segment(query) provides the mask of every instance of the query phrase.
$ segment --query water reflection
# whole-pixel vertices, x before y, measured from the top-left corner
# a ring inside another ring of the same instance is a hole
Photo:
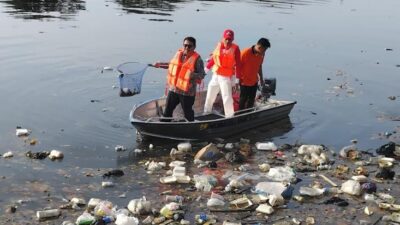
[[[122,5],[122,10],[128,13],[143,14],[155,15],[166,16],[172,16],[171,12],[175,11],[178,7],[176,3],[194,2],[191,0],[178,0],[168,1],[146,0],[115,0],[116,3]],[[289,9],[295,6],[304,5],[308,5],[322,2],[326,2],[329,0],[255,0],[255,3],[259,4],[264,7],[278,8],[283,9]],[[233,2],[226,0],[201,0],[201,2],[206,2],[210,4],[217,2]],[[173,22],[172,20],[166,19],[149,19],[152,21],[166,21]],[[249,1],[250,3],[253,1]]]
[[[17,18],[43,20],[59,19],[68,20],[77,14],[81,10],[86,10],[86,4],[85,0],[70,0],[66,1],[62,0],[0,0],[0,3],[3,4],[6,9],[5,13],[8,13]],[[116,4],[121,6],[121,10],[127,13],[164,16],[167,17],[172,15],[172,12],[176,10],[179,6],[177,3],[193,2],[193,0],[171,0],[167,1],[151,0],[113,0]],[[256,3],[261,6],[266,7],[285,9],[289,9],[299,5],[308,5],[322,2],[326,2],[329,0],[256,0],[252,3]],[[207,2],[211,4],[214,2],[231,2],[226,0],[203,0],[200,2]],[[160,18],[154,19],[148,19],[154,21],[161,21],[174,22],[170,19]]]
[[[263,6],[275,8],[286,9],[292,8],[296,6],[307,5],[318,3],[328,2],[328,0],[256,0],[256,2],[261,4]]]
[[[172,14],[168,13],[173,11],[177,8],[176,3],[186,2],[188,1],[182,1],[176,0],[172,1],[168,1],[146,0],[115,0],[116,3],[121,5],[122,6],[122,10],[128,13],[143,14],[157,15],[164,16],[169,16]]]
[[[17,18],[42,20],[47,19],[61,19],[66,20],[77,14],[81,10],[85,10],[85,1],[81,0],[67,0],[69,1],[61,0],[4,0],[0,0],[0,3],[4,4],[6,10],[5,12],[10,14]]]

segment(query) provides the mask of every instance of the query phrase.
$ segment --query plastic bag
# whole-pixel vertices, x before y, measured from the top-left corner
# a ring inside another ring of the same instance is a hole
[[[287,182],[295,182],[296,180],[296,175],[293,169],[289,167],[285,166],[287,167],[278,167],[270,168],[270,169],[267,175],[268,178],[274,181]]]
[[[130,211],[134,214],[143,214],[147,213],[151,211],[151,202],[146,200],[145,196],[140,199],[134,199],[129,202],[128,207],[129,211]]]
[[[109,216],[114,216],[114,213],[112,209],[113,206],[111,202],[107,201],[102,201],[98,203],[94,209],[94,214],[97,216],[102,216],[100,217]]]
[[[137,225],[139,224],[139,220],[135,217],[131,217],[123,214],[118,214],[116,218],[115,224],[118,225]]]
[[[89,213],[85,212],[77,218],[76,223],[78,225],[89,225],[93,223],[94,223],[95,219],[96,218]]]
[[[217,180],[214,176],[208,175],[194,175],[195,187],[196,185],[197,190],[201,190],[207,192],[211,191],[211,188],[215,186],[217,184]]]

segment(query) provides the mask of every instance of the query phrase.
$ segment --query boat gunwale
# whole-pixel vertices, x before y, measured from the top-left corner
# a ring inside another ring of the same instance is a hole
[[[140,107],[145,105],[153,101],[156,101],[162,98],[156,98],[144,102],[138,105],[135,104],[131,111],[130,110],[129,118],[131,123],[152,124],[156,124],[163,125],[161,124],[176,125],[186,125],[201,124],[213,122],[220,122],[220,121],[236,119],[241,117],[248,116],[252,114],[260,113],[260,112],[272,109],[276,109],[284,107],[289,105],[293,105],[297,103],[297,101],[276,100],[279,101],[286,101],[287,103],[275,107],[263,109],[254,110],[236,115],[233,116],[228,118],[224,117],[215,119],[196,121],[171,121],[167,122],[159,121],[148,121],[149,119],[154,118],[162,118],[160,117],[151,117],[147,120],[139,120],[141,119],[133,117],[135,110],[136,110]]]

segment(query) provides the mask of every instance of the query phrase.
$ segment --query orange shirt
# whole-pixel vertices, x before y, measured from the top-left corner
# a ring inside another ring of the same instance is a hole
[[[246,86],[253,86],[257,84],[259,77],[258,75],[259,69],[262,63],[263,63],[264,57],[263,55],[257,55],[253,52],[252,48],[254,47],[250,47],[245,49],[241,52],[241,83],[239,84]]]

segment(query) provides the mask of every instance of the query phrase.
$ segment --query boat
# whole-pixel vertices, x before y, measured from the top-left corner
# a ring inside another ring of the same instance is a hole
[[[223,110],[222,98],[218,95],[213,107],[213,111],[204,115],[203,110],[206,95],[206,91],[202,91],[197,93],[193,108],[195,113],[195,120],[190,122],[185,119],[180,104],[176,107],[172,118],[168,118],[162,117],[162,113],[165,107],[166,97],[150,100],[134,106],[130,113],[130,122],[136,128],[138,136],[143,137],[149,136],[166,139],[194,141],[192,140],[211,140],[217,138],[222,138],[231,136],[245,131],[254,128],[279,121],[288,117],[292,109],[297,101],[276,100],[268,97],[257,96],[254,107],[248,109],[236,111],[234,116],[229,118],[225,118]]]

